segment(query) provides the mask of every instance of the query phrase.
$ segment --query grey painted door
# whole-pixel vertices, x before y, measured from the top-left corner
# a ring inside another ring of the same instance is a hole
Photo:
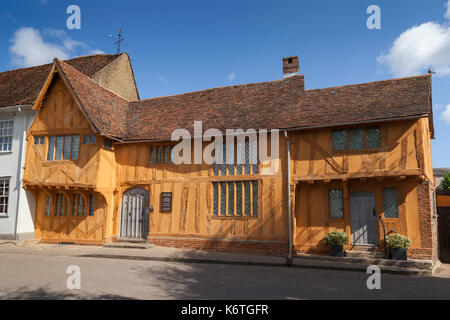
[[[352,234],[352,244],[357,245],[378,245],[378,225],[376,213],[376,199],[374,193],[361,191],[352,193],[350,197],[351,232]]]
[[[122,208],[120,226],[120,232],[119,236],[122,238],[127,238],[146,239],[149,231],[149,194],[147,190],[139,188],[135,188],[129,190],[124,193],[122,203]]]

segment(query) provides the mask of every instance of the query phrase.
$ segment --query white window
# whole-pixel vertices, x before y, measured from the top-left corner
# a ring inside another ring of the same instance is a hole
[[[13,126],[13,122],[12,120],[9,120],[5,121],[0,121],[0,152],[10,152],[12,149]]]
[[[9,178],[0,178],[0,215],[7,215],[8,213],[9,184]]]

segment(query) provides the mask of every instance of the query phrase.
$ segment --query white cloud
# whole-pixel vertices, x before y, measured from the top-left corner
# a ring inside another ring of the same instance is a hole
[[[445,109],[442,113],[441,116],[441,120],[443,120],[448,124],[450,124],[450,105],[447,105]]]
[[[77,55],[96,54],[101,50],[89,50],[89,46],[79,41],[72,39],[64,30],[45,29],[41,32],[33,28],[24,27],[17,30],[11,40],[11,45],[9,49],[12,64],[19,67],[27,67],[50,63],[56,57],[65,60]],[[44,37],[50,39],[49,41],[45,41]]]
[[[95,50],[91,50],[89,53],[93,55],[100,54],[105,54],[105,52],[101,50],[97,49]]]
[[[156,76],[159,81],[165,84],[169,83],[168,82],[168,79],[162,75],[161,74],[160,72],[156,72]]]
[[[235,73],[232,73],[227,76],[227,80],[230,82],[233,82],[234,81],[236,77]]]
[[[439,74],[444,75],[450,74],[450,29],[449,20],[444,23],[427,22],[404,31],[394,42],[392,46],[387,53],[382,54],[377,58],[378,62],[386,67],[390,72],[396,76],[407,76],[422,73],[426,71],[430,68]],[[446,4],[445,18],[450,20],[450,0]]]

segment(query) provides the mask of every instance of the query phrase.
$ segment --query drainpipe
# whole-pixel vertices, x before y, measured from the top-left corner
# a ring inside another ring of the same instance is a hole
[[[292,264],[292,250],[293,246],[292,231],[292,223],[291,204],[290,183],[291,178],[290,169],[290,142],[287,131],[285,129],[284,134],[286,139],[287,145],[287,179],[286,183],[288,198],[288,217],[289,223],[288,221],[289,243],[289,247],[288,251],[287,264],[288,266]]]
[[[17,174],[16,185],[18,189],[16,209],[16,214],[14,234],[15,240],[18,241],[19,239],[18,229],[19,225],[20,213],[19,208],[20,210],[20,202],[22,187],[23,168],[24,162],[23,156],[24,152],[25,142],[27,130],[27,117],[26,113],[23,117],[24,118],[23,125],[24,125],[22,138],[20,142],[20,146],[18,158],[19,166]],[[21,108],[19,108],[19,114],[22,112]]]

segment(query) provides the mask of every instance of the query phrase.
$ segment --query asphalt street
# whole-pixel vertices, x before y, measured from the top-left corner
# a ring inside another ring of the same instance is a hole
[[[20,254],[15,253],[0,253],[0,299],[171,299],[219,299],[246,300],[285,299],[289,300],[332,299],[450,299],[450,278],[422,278],[399,275],[381,275],[381,290],[368,290],[366,283],[369,275],[361,272],[335,271],[276,267],[191,263],[180,263],[153,261],[144,261],[66,256]],[[66,273],[70,266],[78,266],[80,271],[80,289],[71,290],[67,288],[67,280],[71,275]]]

